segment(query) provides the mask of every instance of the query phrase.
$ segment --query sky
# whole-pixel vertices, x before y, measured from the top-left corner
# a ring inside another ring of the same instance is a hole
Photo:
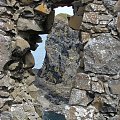
[[[47,34],[43,35],[39,35],[42,37],[43,42],[38,44],[40,45],[39,46],[36,51],[32,51],[32,53],[35,59],[35,67],[34,68],[40,69],[42,66],[44,61],[45,53],[46,55],[45,46],[45,42],[47,38]],[[70,15],[73,15],[73,12],[72,7],[59,7],[55,9],[55,15],[59,14],[60,13],[66,13]]]

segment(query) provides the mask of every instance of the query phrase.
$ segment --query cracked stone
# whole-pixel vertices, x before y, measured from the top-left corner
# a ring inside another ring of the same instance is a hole
[[[71,94],[69,101],[69,104],[72,105],[76,105],[87,106],[88,104],[89,103],[93,100],[91,99],[87,96],[87,95],[86,91],[77,89],[72,89]]]

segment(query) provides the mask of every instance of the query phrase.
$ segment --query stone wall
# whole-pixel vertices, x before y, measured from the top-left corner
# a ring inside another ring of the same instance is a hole
[[[37,44],[42,41],[39,36],[39,34],[45,34],[50,32],[54,19],[54,7],[63,6],[69,6],[73,5],[74,11],[74,16],[68,16],[68,21],[70,28],[66,25],[66,19],[62,18],[62,22],[58,20],[53,27],[55,27],[49,36],[46,46],[46,50],[47,52],[43,68],[39,72],[39,76],[46,81],[46,84],[52,88],[59,96],[59,100],[62,97],[62,101],[57,102],[58,104],[65,105],[64,112],[67,120],[77,120],[81,119],[100,120],[119,120],[120,108],[119,102],[120,84],[120,51],[119,49],[120,43],[119,39],[120,27],[119,23],[120,19],[120,1],[110,0],[99,0],[71,1],[51,0],[46,2],[39,0],[32,0],[28,1],[24,0],[0,0],[0,49],[1,47],[0,56],[0,120],[41,120],[41,105],[39,99],[39,89],[34,85],[35,77],[34,73],[32,71],[34,64],[34,59],[31,53],[31,50],[36,50]],[[79,31],[79,37],[77,37],[78,32],[71,29],[72,28]],[[62,32],[61,29],[65,29]],[[65,21],[65,26],[63,25]]]
[[[94,0],[93,2],[86,6],[84,14],[80,32],[81,32],[80,38],[85,44],[83,51],[84,51],[83,59],[84,67],[84,72],[81,73],[79,70],[74,80],[74,85],[71,91],[71,93],[68,106],[66,106],[66,116],[68,120],[88,119],[93,120],[107,120],[105,119],[114,120],[119,120],[120,118],[120,107],[119,103],[120,97],[119,98],[120,90],[120,78],[119,74],[120,68],[120,59],[119,61],[120,53],[120,45],[119,30],[118,26],[119,18],[119,14],[118,17],[114,6],[118,6],[115,1],[105,0],[99,1],[101,0]]]
[[[120,92],[120,73],[119,75],[120,67],[120,59],[119,61],[120,54],[120,50],[119,27],[119,6],[119,2],[110,0],[95,0],[91,3],[85,5],[85,10],[83,18],[79,32],[79,39],[76,39],[76,36],[72,36],[72,34],[76,35],[74,30],[70,29],[66,31],[66,21],[64,21],[64,30],[63,27],[63,22],[56,20],[51,33],[50,34],[46,43],[46,49],[47,53],[43,67],[39,72],[40,77],[45,79],[48,83],[51,82],[55,83],[52,88],[58,93],[64,97],[67,97],[69,100],[65,107],[65,114],[67,120],[88,120],[86,119],[93,120],[107,120],[105,119],[114,120],[119,120],[120,118],[119,114],[120,114],[119,96]],[[74,29],[78,29],[79,23],[76,28],[76,24],[69,21],[69,25]],[[69,88],[70,90],[66,95],[65,87]],[[77,16],[76,11],[74,16]],[[62,20],[62,15],[60,15],[60,16]],[[80,9],[82,12],[83,8]],[[62,72],[60,71],[63,67]],[[79,7],[79,5],[76,6]]]

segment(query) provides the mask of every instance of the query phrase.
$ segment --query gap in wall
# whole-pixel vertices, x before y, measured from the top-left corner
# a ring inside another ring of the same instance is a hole
[[[45,42],[47,39],[47,34],[43,34],[45,35],[40,35],[43,41],[42,42],[42,43],[37,44],[39,45],[37,49],[35,50],[37,51],[32,51],[33,57],[34,55],[35,63],[35,67],[33,68],[40,69],[42,67],[44,60],[46,52],[45,49]],[[71,15],[73,15],[73,11],[72,7],[68,7],[64,6],[66,7],[61,7],[55,8],[55,15],[59,14],[60,13],[65,13]]]

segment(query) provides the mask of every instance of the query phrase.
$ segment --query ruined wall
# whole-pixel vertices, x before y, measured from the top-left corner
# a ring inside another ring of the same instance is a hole
[[[39,75],[42,79],[48,80],[48,85],[52,85],[52,88],[59,94],[61,98],[66,100],[65,104],[61,102],[58,104],[65,105],[64,112],[67,120],[89,119],[92,120],[103,120],[107,119],[112,120],[119,120],[120,116],[119,115],[120,109],[119,105],[120,81],[119,69],[120,71],[120,50],[119,48],[120,44],[119,37],[120,27],[119,22],[120,18],[119,14],[120,10],[119,5],[120,3],[114,0],[94,0],[78,1],[71,4],[72,0],[69,3],[65,1],[62,5],[60,4],[64,1],[47,1],[48,5],[51,9],[48,8],[42,4],[45,8],[45,11],[40,10],[41,6],[37,7],[40,1],[36,0],[29,1],[23,0],[1,0],[0,3],[0,74],[0,119],[3,120],[41,120],[41,105],[39,101],[39,89],[33,84],[35,79],[34,73],[32,72],[32,68],[34,65],[34,59],[30,51],[38,48],[36,43],[41,42],[38,35],[41,34],[49,33],[51,28],[54,16],[54,10],[51,6],[55,7],[58,6],[73,5],[75,17],[68,18],[69,26],[79,31],[79,37],[77,38],[78,31],[74,31],[70,28],[61,25],[59,20],[54,24],[58,24],[58,25],[55,31],[53,30],[46,45],[46,49],[47,53],[43,69],[40,70]],[[64,29],[64,35],[60,28]],[[77,23],[75,25],[74,18]],[[50,82],[56,83],[52,84]]]
[[[81,120],[85,119],[96,120],[107,120],[105,119],[114,120],[119,120],[120,118],[119,114],[120,114],[119,104],[120,84],[120,78],[119,74],[120,66],[120,59],[119,61],[120,54],[120,50],[119,27],[119,13],[115,10],[119,8],[116,2],[118,1],[102,0],[104,1],[98,0],[94,0],[93,2],[85,6],[85,11],[79,33],[79,41],[76,37],[75,31],[70,30],[66,31],[67,24],[64,21],[64,30],[63,27],[63,22],[59,21],[57,26],[56,21],[46,43],[46,49],[47,53],[43,67],[40,71],[39,74],[42,79],[44,78],[49,82],[55,83],[52,88],[58,93],[64,97],[68,97],[69,101],[65,107],[65,114],[67,120]],[[75,23],[69,22],[72,28],[78,29]],[[66,95],[64,87],[71,89]],[[71,36],[74,32],[75,36]],[[64,70],[61,73],[61,68]],[[70,45],[72,47],[66,47]],[[82,12],[83,8],[80,9]]]
[[[33,83],[35,79],[35,77],[32,71],[32,67],[34,66],[34,59],[31,53],[31,50],[35,50],[37,47],[37,42],[41,42],[41,40],[38,35],[41,31],[41,29],[39,23],[35,18],[40,18],[35,13],[33,9],[32,4],[29,7],[26,3],[22,2],[19,2],[15,0],[0,0],[0,120],[25,120],[29,119],[30,120],[40,120],[41,116],[38,108],[39,104],[36,97],[38,96],[37,93],[38,89]]]

